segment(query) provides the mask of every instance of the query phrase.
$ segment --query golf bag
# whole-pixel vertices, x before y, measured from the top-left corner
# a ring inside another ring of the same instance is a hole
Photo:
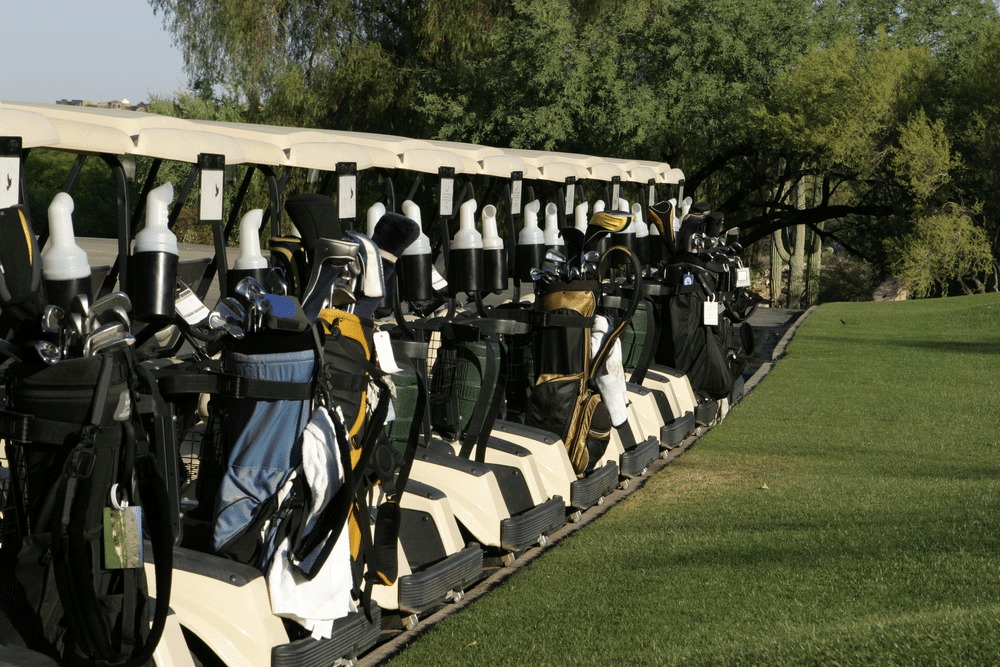
[[[704,260],[694,255],[687,254],[673,257],[666,268],[664,281],[670,295],[663,309],[663,325],[655,358],[657,363],[675,368],[687,375],[695,391],[704,398],[721,399],[730,396],[735,379],[739,376],[754,347],[752,330],[743,317],[739,338],[734,338],[733,321],[727,314],[733,307],[730,293],[724,281],[728,280],[729,268],[726,264]],[[746,300],[742,299],[737,307],[746,317]]]
[[[563,439],[575,472],[581,476],[591,470],[603,455],[610,441],[612,425],[610,414],[590,382],[595,368],[599,366],[599,360],[591,360],[590,330],[601,289],[599,281],[550,282],[536,300],[536,309],[546,315],[535,335],[534,356],[536,382],[529,401],[526,424],[548,431]]]
[[[18,531],[4,535],[0,555],[0,607],[9,622],[0,643],[20,645],[48,655],[65,665],[102,665],[136,667],[149,664],[164,627],[169,605],[172,541],[165,486],[152,453],[140,410],[156,387],[140,386],[130,346],[121,350],[44,365],[41,361],[13,363],[8,372],[7,407],[0,412],[0,434],[6,441]],[[151,606],[145,578],[143,544],[144,533],[152,544],[158,597],[151,630]]]
[[[328,636],[332,619],[348,615],[353,600],[361,600],[364,579],[390,583],[395,579],[395,522],[391,508],[380,512],[373,544],[368,519],[365,470],[377,446],[388,407],[387,388],[373,360],[372,323],[347,312],[325,309],[315,324],[302,333],[266,332],[227,342],[220,371],[187,378],[162,376],[170,394],[206,390],[213,395],[210,410],[221,425],[219,446],[226,464],[214,485],[218,492],[201,495],[204,499],[214,498],[212,551],[255,566],[267,575],[274,613],[299,621],[309,631]],[[382,543],[391,543],[392,549],[380,549]]]

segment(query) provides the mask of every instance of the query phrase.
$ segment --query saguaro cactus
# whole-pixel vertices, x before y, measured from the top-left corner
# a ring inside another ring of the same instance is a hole
[[[786,228],[772,233],[771,266],[771,289],[773,306],[779,306],[783,263],[788,263],[790,267],[786,308],[795,309],[816,305],[820,289],[822,250],[822,238],[816,233],[808,234],[805,224],[794,225],[791,232]],[[797,191],[797,203],[800,210],[805,208],[805,191],[804,184],[800,182]],[[805,292],[805,303],[803,304],[803,292]]]

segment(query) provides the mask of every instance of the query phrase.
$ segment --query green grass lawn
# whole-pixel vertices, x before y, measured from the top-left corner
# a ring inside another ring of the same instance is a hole
[[[1000,665],[1000,294],[912,302],[823,305],[807,319],[770,375],[723,423],[603,518],[562,542],[478,602],[423,635],[391,665]]]

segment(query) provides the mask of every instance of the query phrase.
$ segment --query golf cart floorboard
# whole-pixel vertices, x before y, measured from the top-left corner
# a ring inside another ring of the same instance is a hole
[[[677,418],[661,427],[661,445],[668,449],[672,449],[680,446],[688,435],[693,432],[696,425],[694,414],[690,412]]]
[[[420,614],[442,603],[452,591],[462,591],[474,584],[483,576],[483,550],[477,543],[459,552],[409,575],[401,576],[398,581],[399,590],[398,601],[400,610],[407,613]]]
[[[621,456],[621,472],[622,476],[632,478],[641,476],[648,468],[659,456],[659,441],[652,435],[649,439],[624,452]]]
[[[381,608],[373,602],[370,607],[371,623],[360,610],[334,622],[332,638],[319,640],[308,637],[272,648],[271,667],[328,667],[343,658],[354,658],[364,653],[378,642],[381,632]]]
[[[585,510],[595,505],[604,497],[613,491],[618,482],[619,472],[617,464],[610,462],[595,470],[585,477],[574,481],[571,485],[571,494],[570,507]]]
[[[520,514],[502,520],[500,528],[501,536],[500,541],[502,547],[510,551],[520,551],[537,543],[541,536],[550,534],[559,528],[565,523],[566,513],[565,503],[561,497],[556,496],[539,505]]]

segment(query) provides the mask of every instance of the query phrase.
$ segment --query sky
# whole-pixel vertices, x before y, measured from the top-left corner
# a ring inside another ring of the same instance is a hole
[[[0,100],[52,103],[62,99],[80,99],[98,102],[127,99],[133,105],[150,99],[151,94],[169,97],[186,87],[187,77],[183,70],[183,59],[180,50],[171,45],[171,37],[162,27],[162,13],[154,14],[147,0],[0,0],[4,16],[5,33],[4,44],[10,63],[0,68]]]

